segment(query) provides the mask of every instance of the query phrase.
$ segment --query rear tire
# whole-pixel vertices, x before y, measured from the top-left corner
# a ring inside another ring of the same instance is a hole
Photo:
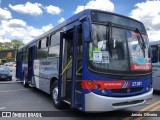
[[[26,75],[23,75],[23,86],[27,88],[28,86],[29,88],[29,85],[26,79]]]
[[[63,108],[63,102],[58,100],[58,81],[56,80],[51,88],[51,93],[52,101],[54,106],[59,109]]]

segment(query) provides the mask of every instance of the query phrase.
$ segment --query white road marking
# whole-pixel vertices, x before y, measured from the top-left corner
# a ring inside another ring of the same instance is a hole
[[[27,89],[20,89],[16,90],[13,90],[1,91],[0,92],[11,92],[18,91],[29,90]]]
[[[1,107],[0,109],[5,109],[7,107]]]

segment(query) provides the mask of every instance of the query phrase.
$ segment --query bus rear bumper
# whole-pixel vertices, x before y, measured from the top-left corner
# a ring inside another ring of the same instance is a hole
[[[120,97],[122,98],[114,97],[109,97],[98,95],[94,93],[92,93],[92,92],[85,95],[85,111],[92,112],[98,112],[109,111],[125,108],[135,106],[148,104],[150,103],[152,99],[150,98],[152,98],[153,88],[148,92],[140,95],[128,97]],[[148,103],[147,101],[149,100],[150,102]]]

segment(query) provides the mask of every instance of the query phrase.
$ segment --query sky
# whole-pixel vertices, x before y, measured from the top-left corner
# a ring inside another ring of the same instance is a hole
[[[85,5],[85,9],[89,8],[102,10],[116,13],[131,17],[140,21],[143,22],[146,28],[148,35],[150,41],[153,41],[160,40],[160,0],[0,0],[0,42],[9,42],[12,40],[16,39],[20,40],[25,43],[27,43],[52,28],[84,9],[84,3]]]

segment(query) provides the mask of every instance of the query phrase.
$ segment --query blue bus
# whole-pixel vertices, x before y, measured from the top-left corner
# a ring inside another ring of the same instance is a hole
[[[149,43],[146,31],[144,25],[140,22],[131,18],[113,13],[97,10],[87,9],[75,15],[27,44],[19,49],[17,53],[17,60],[16,77],[23,82],[23,86],[27,87],[31,84],[35,87],[51,95],[55,108],[62,108],[64,103],[70,104],[71,108],[76,108],[82,111],[88,112],[99,111],[110,111],[134,106],[143,105],[151,103],[153,90],[152,85],[151,62],[149,47]]]

